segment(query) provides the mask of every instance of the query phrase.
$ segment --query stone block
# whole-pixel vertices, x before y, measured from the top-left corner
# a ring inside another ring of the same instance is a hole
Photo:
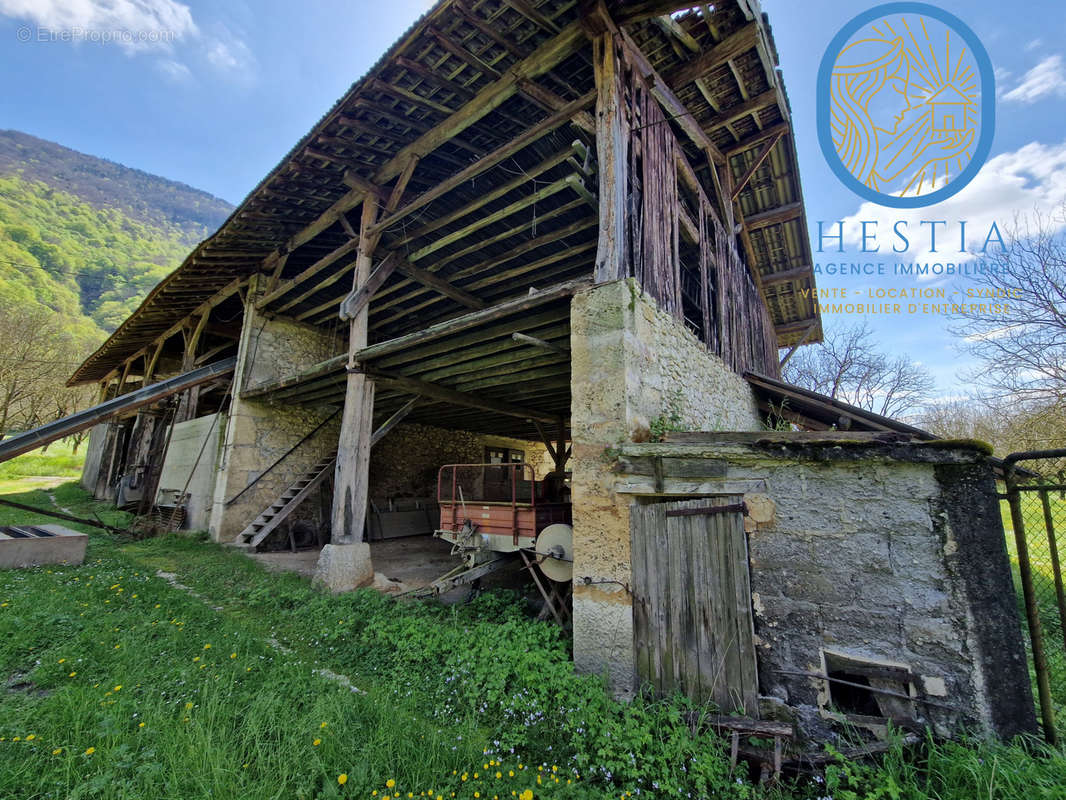
[[[6,533],[0,530],[0,569],[21,568],[55,564],[80,565],[84,559],[88,537],[84,534],[58,525],[47,524],[31,526],[52,535],[23,537],[13,533]]]
[[[348,544],[327,544],[320,554],[313,578],[313,583],[336,594],[371,585],[374,580],[374,572],[372,564],[369,544],[365,542]]]

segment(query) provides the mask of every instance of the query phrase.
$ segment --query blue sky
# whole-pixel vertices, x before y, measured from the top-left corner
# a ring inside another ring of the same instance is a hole
[[[277,1],[208,3],[171,0],[0,0],[0,68],[8,77],[0,101],[0,127],[14,128],[200,188],[237,203],[430,4],[424,0],[283,3]],[[815,126],[815,87],[818,64],[830,39],[852,16],[876,4],[836,0],[763,0],[774,34],[792,108],[809,224],[815,236],[818,221],[848,220],[848,253],[815,253],[815,261],[872,260],[857,251],[855,219],[875,219],[885,233],[897,219],[907,219],[915,232],[920,219],[968,220],[973,236],[994,221],[1010,226],[1016,213],[1049,212],[1066,200],[1066,17],[1060,0],[1028,0],[1024,13],[1005,16],[1002,2],[946,0],[936,4],[964,20],[985,44],[997,75],[997,126],[989,159],[973,182],[950,200],[925,209],[899,210],[865,204],[832,174],[819,148]],[[870,318],[886,349],[909,354],[934,372],[941,395],[960,395],[966,390],[956,375],[963,364],[943,318],[908,314]],[[877,286],[934,286],[942,284],[892,276],[873,278],[822,276],[819,286],[861,289]],[[123,41],[63,41],[65,31],[129,31],[138,34]],[[925,246],[914,240],[905,260],[923,260]],[[894,255],[873,257],[891,263]]]

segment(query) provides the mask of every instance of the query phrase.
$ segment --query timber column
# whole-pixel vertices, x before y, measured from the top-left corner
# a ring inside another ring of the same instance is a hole
[[[363,538],[367,507],[368,473],[375,385],[355,360],[356,353],[367,346],[368,310],[369,303],[363,303],[350,322],[349,354],[346,395],[339,440],[335,475],[331,533],[331,542],[323,548],[315,573],[315,581],[335,592],[349,591],[372,583],[374,575],[369,546]],[[378,201],[376,195],[368,193],[363,203],[359,244],[353,288],[357,290],[365,285],[370,275],[372,256],[378,237],[370,234],[369,229],[377,221]]]

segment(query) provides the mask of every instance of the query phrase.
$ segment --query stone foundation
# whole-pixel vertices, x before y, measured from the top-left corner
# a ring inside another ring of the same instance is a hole
[[[973,447],[941,442],[897,443],[817,439],[817,434],[766,433],[765,438],[709,437],[706,444],[632,445],[621,447],[617,487],[643,503],[686,496],[744,495],[759,687],[765,703],[800,723],[801,730],[813,739],[829,738],[844,724],[884,732],[878,717],[891,717],[902,725],[930,726],[937,735],[952,736],[966,731],[1006,737],[1036,729],[1033,705],[991,462]],[[914,699],[899,699],[877,691],[860,693],[817,677],[835,672]]]

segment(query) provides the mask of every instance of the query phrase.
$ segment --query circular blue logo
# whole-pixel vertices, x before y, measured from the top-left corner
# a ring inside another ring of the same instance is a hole
[[[986,50],[971,29],[957,17],[925,3],[897,2],[877,6],[855,17],[838,32],[827,48],[819,67],[817,91],[817,127],[820,145],[827,162],[845,186],[867,200],[884,206],[908,208],[932,205],[954,195],[972,180],[987,158],[993,138],[995,117],[995,88],[993,70]]]

